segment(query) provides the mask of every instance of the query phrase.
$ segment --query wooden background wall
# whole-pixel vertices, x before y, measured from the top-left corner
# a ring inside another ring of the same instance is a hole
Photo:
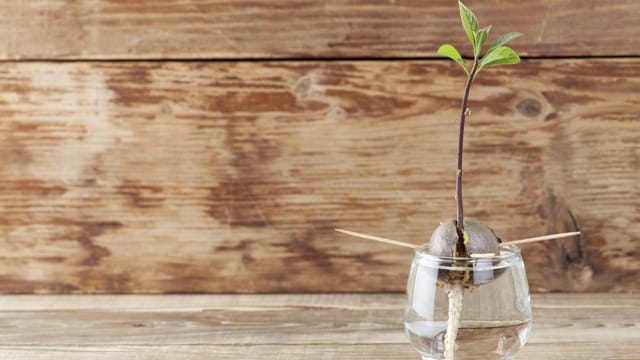
[[[439,221],[455,215],[454,184],[456,117],[464,79],[456,64],[434,57],[439,44],[450,41],[466,50],[455,1],[159,0],[130,1],[102,0],[1,1],[0,6],[0,277],[0,292],[51,293],[206,292],[362,292],[403,291],[411,252],[336,234],[332,228],[339,227],[418,243],[426,241]],[[578,239],[532,244],[524,249],[532,291],[639,291],[640,287],[638,252],[640,228],[640,2],[587,0],[467,1],[484,24],[494,24],[493,36],[515,29],[526,34],[512,44],[526,58],[521,65],[485,70],[472,90],[466,141],[465,201],[468,214],[489,223],[505,240],[579,228],[585,234]]]

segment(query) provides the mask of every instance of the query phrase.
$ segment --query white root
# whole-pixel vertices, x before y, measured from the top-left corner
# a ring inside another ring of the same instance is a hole
[[[448,294],[449,303],[448,310],[448,316],[447,329],[444,342],[445,348],[444,354],[445,356],[445,360],[454,360],[455,342],[460,324],[460,319],[463,301],[464,289],[462,281],[456,281],[449,285]]]

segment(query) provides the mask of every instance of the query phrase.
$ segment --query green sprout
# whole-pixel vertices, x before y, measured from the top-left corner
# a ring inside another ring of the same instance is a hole
[[[467,76],[461,108],[459,125],[458,156],[456,179],[456,195],[457,209],[456,226],[458,235],[457,252],[458,257],[467,255],[465,237],[468,238],[464,230],[464,221],[462,191],[462,161],[464,130],[465,119],[468,112],[467,103],[472,82],[484,68],[506,64],[516,64],[520,62],[520,58],[516,52],[505,44],[523,34],[516,32],[510,32],[498,38],[481,57],[482,48],[488,38],[492,25],[480,29],[478,19],[471,10],[460,1],[458,2],[462,24],[473,50],[473,58],[470,68],[467,60],[461,56],[460,52],[451,44],[444,44],[437,50],[438,54],[448,57],[461,66]]]

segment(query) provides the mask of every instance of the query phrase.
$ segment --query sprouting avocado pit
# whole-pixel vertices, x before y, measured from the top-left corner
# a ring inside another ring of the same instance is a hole
[[[468,241],[463,240],[465,247],[463,254],[456,250],[457,245],[460,240],[457,227],[457,223],[455,219],[447,219],[440,224],[433,233],[428,244],[428,253],[434,256],[445,257],[469,257],[478,254],[491,254],[500,255],[499,245],[501,241],[490,227],[475,219],[466,217],[464,221],[464,231],[468,236]]]

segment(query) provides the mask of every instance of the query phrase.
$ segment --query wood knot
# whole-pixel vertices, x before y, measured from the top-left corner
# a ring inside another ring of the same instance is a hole
[[[345,118],[346,116],[346,111],[342,108],[338,106],[331,106],[328,111],[326,117],[326,119],[333,122],[334,121],[340,120]]]
[[[297,80],[295,84],[293,85],[292,92],[297,98],[302,99],[309,97],[311,94],[313,83],[313,79],[309,76],[304,76]]]
[[[526,98],[519,102],[516,106],[517,110],[522,114],[528,117],[535,117],[541,114],[543,107],[542,103],[536,99],[530,98]]]

